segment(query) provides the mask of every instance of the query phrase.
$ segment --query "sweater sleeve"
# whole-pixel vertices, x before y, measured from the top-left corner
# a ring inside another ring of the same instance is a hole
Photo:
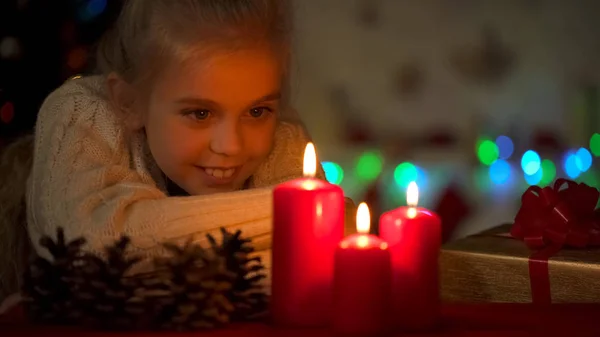
[[[68,238],[83,236],[88,240],[88,249],[97,251],[120,235],[125,234],[131,237],[134,248],[143,251],[154,251],[162,241],[183,239],[192,235],[203,238],[205,233],[218,232],[219,228],[241,229],[245,236],[252,238],[268,235],[271,230],[272,196],[271,189],[265,188],[203,196],[181,197],[167,197],[148,175],[133,169],[125,137],[114,122],[106,122],[106,111],[96,102],[83,101],[82,95],[56,95],[46,100],[40,111],[36,127],[34,163],[28,186],[28,225],[31,238],[35,245],[43,234],[53,235],[58,227],[63,227]]]
[[[253,177],[252,186],[260,188],[263,187],[273,186],[285,181],[298,178],[303,176],[303,161],[306,144],[310,141],[310,138],[302,125],[288,122],[283,122],[277,127],[276,136],[277,141],[271,154],[267,160]],[[352,199],[345,197],[345,231],[347,235],[352,234],[356,232],[356,207]],[[316,177],[325,181],[325,175],[321,165],[318,165],[317,170]]]

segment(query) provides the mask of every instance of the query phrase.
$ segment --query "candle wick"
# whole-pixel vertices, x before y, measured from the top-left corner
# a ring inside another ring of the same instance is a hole
[[[361,248],[364,248],[368,246],[369,242],[369,237],[364,234],[362,234],[358,237],[357,242],[357,246]]]
[[[407,216],[410,218],[415,218],[417,214],[417,210],[416,207],[412,206],[409,206],[407,213]]]

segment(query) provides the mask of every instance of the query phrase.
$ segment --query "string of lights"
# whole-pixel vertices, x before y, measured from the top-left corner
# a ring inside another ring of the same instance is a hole
[[[543,158],[535,149],[528,149],[518,157],[515,153],[515,144],[510,137],[502,135],[495,139],[487,138],[480,138],[475,147],[475,153],[479,162],[487,170],[487,177],[494,185],[503,185],[520,176],[528,185],[535,185],[546,186],[559,177],[563,177],[575,180],[584,180],[592,186],[599,186],[600,182],[596,174],[592,170],[595,158],[600,157],[600,133],[595,133],[590,137],[588,146],[575,149],[569,149],[556,158]],[[352,171],[352,176],[365,182],[371,182],[378,178],[383,171],[384,163],[384,157],[376,151],[367,151],[359,156]],[[393,179],[396,186],[405,190],[411,181],[418,181],[426,178],[427,173],[424,169],[411,162],[401,162],[394,167],[393,174]],[[340,164],[332,161],[326,161],[322,163],[328,181],[335,184],[342,184],[345,178],[349,175]]]

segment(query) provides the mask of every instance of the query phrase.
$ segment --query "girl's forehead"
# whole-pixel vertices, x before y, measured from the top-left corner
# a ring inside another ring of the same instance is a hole
[[[281,85],[283,74],[283,66],[277,54],[268,49],[242,49],[242,50],[214,53],[207,57],[198,57],[190,59],[185,62],[178,62],[174,61],[164,68],[155,85],[155,89],[159,90],[161,95],[170,96],[195,96],[200,92],[205,96],[214,100],[224,99],[235,93],[241,99],[253,99],[278,92]]]

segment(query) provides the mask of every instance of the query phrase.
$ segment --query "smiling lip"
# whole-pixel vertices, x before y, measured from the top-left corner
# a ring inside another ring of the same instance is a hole
[[[217,167],[195,166],[199,169],[208,185],[224,185],[231,184],[235,179],[240,170],[241,166],[227,167]]]

